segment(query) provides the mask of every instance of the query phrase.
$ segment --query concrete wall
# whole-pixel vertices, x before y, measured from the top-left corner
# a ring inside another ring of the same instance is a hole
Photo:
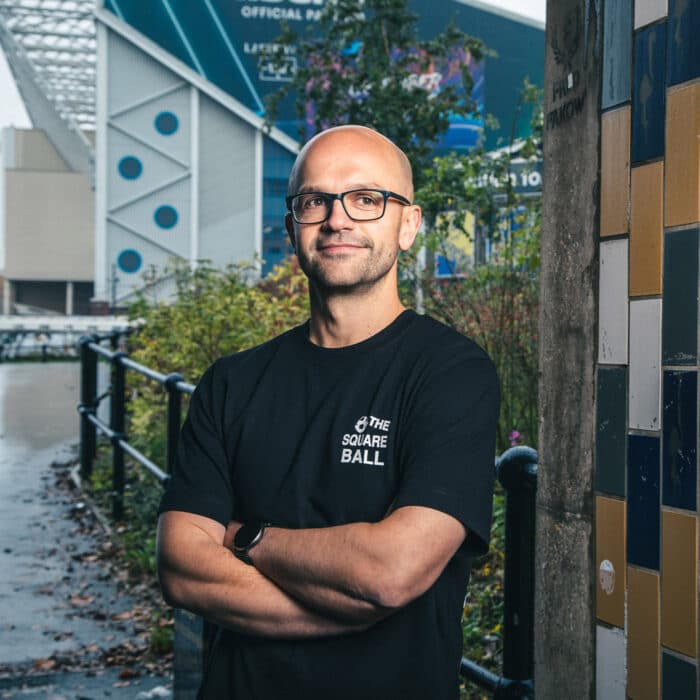
[[[94,245],[93,233],[94,223],[94,196],[84,175],[75,173],[8,170],[5,174],[5,277],[14,280],[62,280],[91,281],[93,277]]]
[[[35,129],[28,129],[22,130],[8,129],[9,135],[14,135],[13,142],[8,145],[5,163],[5,167],[13,169],[42,171],[47,172],[66,172],[70,170],[52,144],[43,130]]]
[[[599,111],[601,87],[601,16],[598,4],[564,0],[549,0],[547,11],[545,83],[545,112],[540,342],[540,411],[535,624],[535,683],[537,700],[587,699],[595,696],[595,650],[593,552],[592,544],[594,515],[593,472],[596,304],[599,171]]]
[[[70,172],[44,132],[36,129],[22,130],[8,128],[3,130],[2,155],[2,171],[0,175],[0,236],[2,240],[0,260],[3,276],[11,283],[16,280],[47,281],[92,281],[94,253],[94,196],[89,183],[84,175]]]

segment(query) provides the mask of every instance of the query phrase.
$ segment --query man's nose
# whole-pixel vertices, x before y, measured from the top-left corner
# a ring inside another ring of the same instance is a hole
[[[346,228],[351,225],[352,219],[348,216],[340,199],[333,199],[329,216],[325,223],[328,228],[332,230],[336,230],[342,228]]]

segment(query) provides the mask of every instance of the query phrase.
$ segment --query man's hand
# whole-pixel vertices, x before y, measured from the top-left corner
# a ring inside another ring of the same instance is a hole
[[[354,622],[373,622],[403,607],[426,591],[437,579],[465,539],[466,529],[458,520],[440,511],[420,506],[407,506],[398,509],[377,523],[356,523],[335,527],[294,530],[271,527],[266,528],[263,538],[250,552],[256,569],[301,603],[323,614]],[[227,529],[225,540],[230,543],[241,523],[231,522]]]
[[[161,588],[166,602],[175,607],[185,608],[221,625],[243,633],[268,637],[287,638],[316,637],[346,634],[363,630],[370,626],[368,621],[348,623],[310,609],[281,589],[256,569],[238,560],[224,544],[225,529],[220,523],[205,517],[178,511],[167,511],[160,516],[158,524],[157,549],[158,571]]]

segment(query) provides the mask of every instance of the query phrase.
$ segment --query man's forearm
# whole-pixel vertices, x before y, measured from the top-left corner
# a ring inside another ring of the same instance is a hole
[[[370,536],[368,530],[371,526],[367,523],[356,523],[347,526],[306,530],[290,530],[271,527],[266,530],[263,540],[250,554],[256,568],[297,600],[322,614],[351,622],[373,623],[392,613],[394,609],[382,593],[379,572],[384,564],[376,561],[376,570],[373,574],[372,556],[357,549],[356,539]]]
[[[256,568],[303,604],[328,615],[335,615],[351,621],[376,621],[399,609],[424,592],[433,584],[464,539],[465,530],[462,524],[450,516],[431,509],[405,506],[378,523],[354,523],[335,527],[295,530],[270,527],[250,554]]]
[[[174,515],[167,513],[160,517],[166,521],[166,527],[159,523],[158,550],[159,576],[164,596],[169,604],[187,609],[223,626],[243,633],[260,636],[282,638],[316,637],[346,634],[366,629],[367,624],[344,622],[309,608],[281,589],[259,571],[237,560],[228,548],[216,542],[206,533],[191,529],[167,527],[167,520]]]

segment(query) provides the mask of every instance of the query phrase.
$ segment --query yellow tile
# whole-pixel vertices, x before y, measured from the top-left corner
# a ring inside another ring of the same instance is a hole
[[[601,120],[601,184],[600,235],[605,236],[626,233],[629,229],[630,167],[630,140],[631,108],[627,106],[604,114]]]
[[[625,538],[626,528],[626,510],[624,501],[605,497],[596,497],[596,610],[597,618],[617,627],[624,628],[624,620],[626,552],[626,542]]]
[[[628,567],[627,575],[628,587],[627,649],[628,659],[627,696],[632,700],[658,700],[660,696],[660,651],[659,578],[657,574],[630,567]]]
[[[699,222],[700,218],[700,84],[696,83],[689,86],[669,91],[667,95],[666,112],[666,169],[665,192],[665,223],[667,227]]]
[[[698,538],[697,517],[663,510],[662,517],[661,624],[663,645],[691,657],[695,657],[697,648],[698,592],[697,588],[698,570]]]
[[[663,160],[631,169],[631,203],[629,296],[658,295],[662,290],[663,228],[663,194],[664,166]]]

